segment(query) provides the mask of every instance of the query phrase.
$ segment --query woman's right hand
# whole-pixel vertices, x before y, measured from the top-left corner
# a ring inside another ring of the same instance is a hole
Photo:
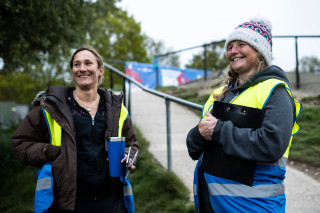
[[[213,116],[209,111],[206,111],[206,113],[207,117],[201,120],[198,126],[200,134],[207,140],[212,140],[212,135],[215,127],[218,120],[218,119]]]

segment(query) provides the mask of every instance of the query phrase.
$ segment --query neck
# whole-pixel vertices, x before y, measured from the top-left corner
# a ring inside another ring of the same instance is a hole
[[[238,87],[239,86],[247,82],[251,76],[253,76],[256,72],[256,70],[254,69],[250,69],[252,70],[243,73],[239,73],[238,78],[238,85],[239,83]]]
[[[78,87],[77,86],[75,90],[74,91],[74,92],[79,99],[84,102],[88,102],[86,103],[92,102],[96,100],[98,95],[97,91],[97,87],[96,89],[87,90],[83,90]]]

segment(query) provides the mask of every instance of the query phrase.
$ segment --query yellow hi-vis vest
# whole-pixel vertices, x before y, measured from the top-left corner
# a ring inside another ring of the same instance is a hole
[[[61,131],[62,133],[61,127],[51,116],[44,108],[43,111],[47,125],[49,129],[50,137],[50,143],[53,145],[57,146],[61,146]],[[125,106],[122,103],[121,109],[119,121],[118,136],[118,137],[122,137],[122,131],[123,125],[128,116],[128,112]]]
[[[299,127],[296,121],[295,122],[292,131],[290,142],[284,155],[277,161],[271,164],[261,163],[258,162],[256,168],[252,187],[229,180],[221,178],[205,173],[204,174],[210,197],[210,203],[215,212],[285,212],[285,204],[284,185],[283,180],[285,176],[285,169],[293,135],[299,131]],[[232,99],[230,102],[239,105],[261,109],[263,109],[265,106],[274,89],[278,86],[283,86],[291,97],[293,98],[290,89],[286,83],[280,80],[274,79],[268,79],[253,86],[245,90],[239,95]],[[201,163],[202,155],[198,161],[194,174],[194,193],[195,209],[198,213],[199,202],[198,189],[198,168]],[[219,88],[213,92],[204,106],[202,116],[204,119],[206,116],[205,111],[211,111],[214,100],[214,94],[220,94],[223,88]],[[302,107],[300,103],[293,99],[294,100],[296,109],[296,120],[299,115]]]
[[[288,85],[283,81],[276,79],[268,79],[253,86],[248,88],[241,93],[237,96],[233,98],[230,102],[231,103],[244,106],[262,109],[264,108],[272,93],[274,89],[278,86],[283,86],[294,101],[296,109],[296,119],[292,130],[290,142],[284,155],[287,159],[289,154],[289,150],[291,146],[292,136],[299,132],[300,128],[297,122],[297,119],[301,111],[302,107],[301,103],[300,103],[293,98],[292,93]],[[202,118],[205,118],[206,116],[205,112],[211,110],[213,106],[213,103],[215,100],[213,96],[220,93],[224,89],[222,87],[215,90],[211,95],[206,103],[203,108],[202,114]]]
[[[53,185],[53,180],[51,168],[51,163],[47,163],[40,169],[39,169],[37,173],[38,177],[35,195],[34,212],[36,213],[40,213],[44,212],[48,210],[52,204],[53,200],[53,193],[52,189]],[[61,142],[62,128],[43,107],[42,109],[47,125],[50,136],[50,144],[57,146],[61,146]],[[125,179],[123,187],[124,192],[124,202],[127,209],[129,213],[134,212],[134,207],[132,189],[131,185],[128,179]],[[122,137],[122,131],[123,125],[125,121],[128,117],[128,112],[124,105],[122,104],[120,113],[118,133],[118,137]]]

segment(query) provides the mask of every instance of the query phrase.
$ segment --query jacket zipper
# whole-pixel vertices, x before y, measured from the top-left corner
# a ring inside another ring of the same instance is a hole
[[[94,129],[95,121],[93,116],[91,116],[92,120],[91,131],[91,141],[92,153],[93,161],[93,165],[92,165],[94,170],[95,170],[96,160],[95,152],[94,147],[95,143],[94,145]]]

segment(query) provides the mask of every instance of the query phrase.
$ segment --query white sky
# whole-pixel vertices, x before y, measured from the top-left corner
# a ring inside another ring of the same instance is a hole
[[[320,35],[320,0],[271,0],[267,1],[257,0],[226,0],[222,1],[208,0],[123,0],[118,5],[129,13],[135,20],[141,24],[142,32],[157,41],[163,41],[167,48],[171,48],[172,51],[179,50],[225,39],[232,31],[236,27],[240,24],[256,16],[261,16],[270,20],[272,24],[272,35]],[[277,65],[286,71],[295,70],[295,39],[273,38],[273,64]],[[299,59],[305,56],[316,56],[320,59],[320,38],[298,38]],[[182,66],[190,60],[192,55],[203,50],[200,48],[192,51],[188,51],[180,54],[180,60]]]

